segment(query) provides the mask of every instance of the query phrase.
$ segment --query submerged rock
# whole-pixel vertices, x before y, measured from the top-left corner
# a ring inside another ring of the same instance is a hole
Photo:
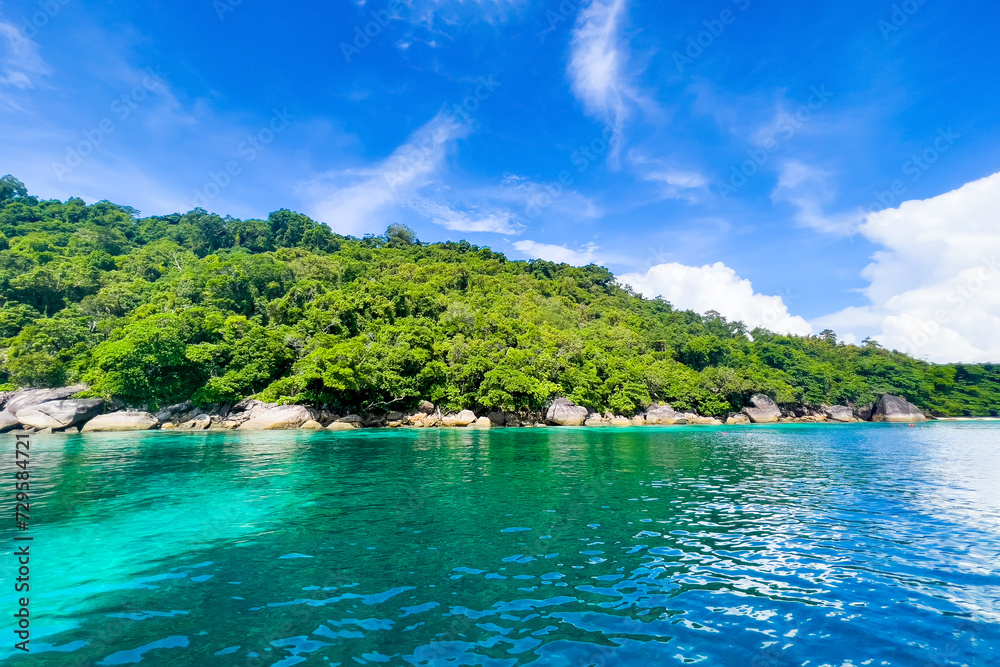
[[[358,430],[361,428],[360,423],[351,423],[340,421],[335,421],[325,428],[326,430],[335,431],[349,431]]]
[[[871,421],[878,422],[911,423],[928,421],[917,406],[900,397],[884,394],[877,399]]]
[[[256,431],[267,430],[282,430],[297,429],[307,422],[313,419],[313,415],[306,407],[299,405],[287,405],[269,409],[262,414],[247,421],[239,426],[240,430]]]
[[[80,399],[76,400],[57,400],[36,404],[30,407],[20,409],[15,413],[17,419],[21,424],[38,429],[62,429],[93,418],[103,410],[104,404],[103,399]]]
[[[82,432],[116,432],[141,431],[153,429],[159,424],[159,420],[153,415],[147,412],[127,412],[123,411],[98,416],[87,422],[82,428]]]
[[[588,417],[589,411],[582,406],[578,406],[568,399],[564,398],[557,398],[549,408],[546,414],[546,422],[556,425],[565,426],[579,426],[584,424]]]

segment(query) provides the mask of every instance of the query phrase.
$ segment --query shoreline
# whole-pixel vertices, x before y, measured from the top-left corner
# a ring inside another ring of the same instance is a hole
[[[546,425],[527,427],[440,427],[430,428],[411,426],[388,427],[383,425],[344,430],[338,429],[276,429],[251,431],[227,428],[187,429],[176,428],[172,429],[157,428],[142,430],[116,431],[55,431],[49,432],[20,430],[3,432],[0,436],[15,435],[48,436],[74,436],[91,435],[104,436],[137,434],[206,435],[231,434],[251,436],[267,433],[302,434],[306,433],[340,435],[385,434],[393,432],[417,433],[422,432],[470,433],[513,432],[537,430],[548,430],[574,432],[585,431],[614,433],[644,431],[720,431],[727,432],[731,430],[748,431],[760,429],[783,429],[793,427],[820,427],[841,428],[874,426],[883,427],[928,427],[938,423],[951,424],[1000,423],[1000,418],[987,417],[983,418],[949,418],[933,419],[917,423],[893,422],[813,422],[791,421],[762,424],[689,424],[604,427],[582,426],[554,426]]]
[[[266,403],[250,397],[234,404],[200,406],[188,401],[149,412],[149,406],[134,407],[118,401],[109,404],[102,398],[73,398],[90,390],[85,384],[67,387],[21,390],[0,397],[0,431],[16,435],[94,432],[177,431],[181,432],[222,431],[324,430],[346,432],[362,430],[422,429],[567,428],[611,429],[680,426],[728,426],[874,423],[977,422],[1000,422],[1000,417],[933,417],[901,397],[882,393],[874,403],[812,406],[793,404],[779,405],[768,395],[754,394],[740,413],[730,413],[723,418],[678,410],[666,403],[653,403],[630,417],[608,412],[603,414],[565,398],[555,398],[544,411],[507,412],[493,409],[450,411],[425,400],[410,413],[398,411],[341,415],[328,406]]]

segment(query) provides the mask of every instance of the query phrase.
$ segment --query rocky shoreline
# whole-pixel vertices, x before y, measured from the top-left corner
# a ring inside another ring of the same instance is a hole
[[[791,423],[923,422],[929,419],[919,408],[900,397],[884,394],[874,404],[830,406],[779,406],[767,395],[755,395],[741,413],[729,415],[726,420],[678,411],[666,404],[658,403],[631,417],[593,412],[564,398],[555,399],[545,412],[507,412],[491,411],[478,414],[470,410],[445,414],[431,402],[425,402],[413,413],[356,414],[340,415],[324,407],[268,404],[254,399],[208,408],[195,406],[189,402],[172,405],[154,413],[143,409],[128,409],[122,405],[107,406],[102,398],[71,398],[89,388],[78,386],[45,389],[31,389],[0,393],[0,432],[21,433],[68,433],[145,431],[154,429],[186,431],[221,430],[259,431],[268,430],[310,430],[351,431],[363,428],[534,428],[554,426],[619,427],[686,425],[737,425]]]

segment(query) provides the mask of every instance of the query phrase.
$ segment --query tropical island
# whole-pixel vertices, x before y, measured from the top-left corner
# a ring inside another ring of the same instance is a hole
[[[806,337],[784,335],[726,320],[718,314],[676,310],[663,299],[643,299],[602,267],[515,260],[466,242],[423,243],[404,225],[391,225],[382,236],[345,237],[302,214],[280,209],[265,220],[225,218],[199,208],[184,214],[142,217],[133,208],[108,202],[40,200],[9,174],[0,181],[0,393],[0,430],[27,426],[9,409],[46,405],[65,414],[46,428],[66,431],[93,420],[188,429],[265,427],[261,419],[308,428],[354,429],[360,426],[529,426],[549,424],[609,425],[877,420],[893,414],[908,422],[929,417],[997,416],[1000,409],[1000,366],[988,364],[931,364],[882,347],[871,338],[859,346],[840,343],[832,330]]]

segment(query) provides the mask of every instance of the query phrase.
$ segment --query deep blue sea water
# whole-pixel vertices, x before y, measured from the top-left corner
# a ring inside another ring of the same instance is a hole
[[[936,423],[922,425],[786,425],[767,427],[371,431],[355,433],[150,433],[32,437],[31,526],[27,533],[14,529],[13,436],[1,436],[5,454],[0,467],[0,627],[0,660],[11,665],[428,665],[597,665],[851,665],[1000,665],[1000,424]],[[14,577],[13,536],[31,535],[31,654],[13,650]]]

